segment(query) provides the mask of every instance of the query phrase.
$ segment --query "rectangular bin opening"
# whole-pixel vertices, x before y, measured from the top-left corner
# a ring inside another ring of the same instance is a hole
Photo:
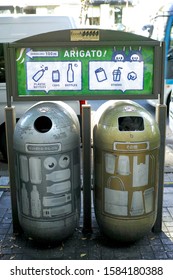
[[[143,131],[144,129],[144,122],[142,117],[134,116],[128,116],[124,117],[119,117],[118,120],[119,130],[122,131]]]

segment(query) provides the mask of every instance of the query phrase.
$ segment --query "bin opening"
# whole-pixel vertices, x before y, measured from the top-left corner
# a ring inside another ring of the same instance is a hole
[[[52,122],[50,118],[46,116],[41,116],[37,118],[34,123],[34,127],[37,131],[41,133],[45,133],[49,131],[50,130],[52,126]]]
[[[122,131],[143,131],[144,129],[144,122],[142,117],[132,116],[129,116],[125,117],[119,117],[118,120],[119,130]]]

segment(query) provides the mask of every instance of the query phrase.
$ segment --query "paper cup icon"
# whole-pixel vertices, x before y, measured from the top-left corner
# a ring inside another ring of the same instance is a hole
[[[118,164],[117,173],[121,175],[129,175],[130,173],[130,166],[129,157],[125,155],[120,155],[122,156],[119,156],[118,160]]]

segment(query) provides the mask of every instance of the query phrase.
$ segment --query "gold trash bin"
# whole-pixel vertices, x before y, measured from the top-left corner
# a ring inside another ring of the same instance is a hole
[[[94,125],[93,136],[94,160],[94,205],[96,218],[100,229],[105,235],[113,239],[125,242],[131,242],[141,238],[152,229],[156,219],[157,211],[158,181],[158,157],[160,142],[160,132],[157,124],[148,111],[138,104],[132,101],[109,101],[100,107],[96,113],[96,117]]]

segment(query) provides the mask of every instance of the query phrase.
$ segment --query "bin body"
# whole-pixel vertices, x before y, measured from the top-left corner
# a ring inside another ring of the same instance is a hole
[[[96,217],[99,226],[104,234],[113,239],[128,242],[134,241],[145,235],[153,226],[155,222],[157,213],[158,174],[158,158],[160,139],[160,135],[157,123],[153,119],[151,115],[142,107],[136,103],[131,101],[108,101],[98,110],[94,127],[93,139],[94,147],[94,205]]]
[[[79,123],[75,112],[66,104],[62,102],[39,102],[28,110],[20,119],[16,125],[14,133],[14,149],[16,177],[18,215],[21,226],[26,234],[34,239],[46,241],[60,241],[72,234],[78,223],[80,212],[80,138]]]

